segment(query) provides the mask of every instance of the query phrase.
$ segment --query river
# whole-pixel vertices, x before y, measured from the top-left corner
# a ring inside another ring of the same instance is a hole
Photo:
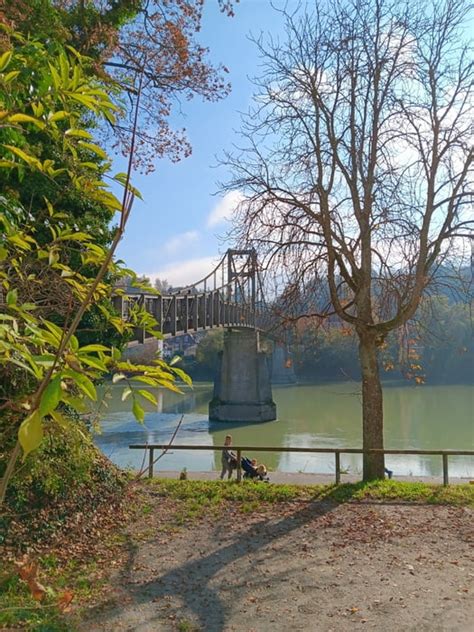
[[[130,411],[130,402],[121,402],[121,385],[109,385],[102,390],[102,401],[108,401],[108,406],[101,416],[102,433],[95,436],[96,443],[109,458],[121,467],[137,469],[142,465],[143,451],[129,450],[129,444],[146,442],[167,443],[183,414],[183,419],[175,443],[222,445],[226,433],[232,433],[234,444],[309,447],[361,447],[360,395],[358,383],[280,386],[273,389],[279,417],[277,421],[260,424],[225,424],[208,422],[207,405],[212,396],[212,384],[198,382],[192,390],[186,389],[182,395],[161,390],[157,392],[159,403],[158,412],[150,403],[143,427],[135,422]],[[474,388],[466,385],[430,386],[384,385],[385,447],[396,449],[474,449]],[[288,472],[307,472],[330,473],[334,471],[334,455],[321,455],[281,453],[251,453],[252,457],[264,462],[270,469]],[[220,455],[216,452],[177,451],[163,457],[157,465],[157,470],[181,470],[184,466],[190,471],[204,471],[219,468]],[[399,475],[440,476],[442,472],[440,456],[387,456],[387,466]],[[449,463],[450,477],[474,477],[474,457],[451,457]],[[350,474],[361,473],[361,458],[357,455],[341,455],[341,467]]]

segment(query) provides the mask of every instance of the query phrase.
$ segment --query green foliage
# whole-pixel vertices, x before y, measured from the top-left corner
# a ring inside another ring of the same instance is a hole
[[[92,510],[94,503],[100,503],[102,498],[121,490],[126,480],[100,453],[94,445],[85,425],[77,419],[69,419],[68,428],[62,428],[53,422],[45,424],[45,439],[15,475],[9,487],[6,500],[8,513],[6,519],[21,515],[27,511],[31,520],[37,520],[41,511],[48,511],[48,519],[35,526],[37,530],[35,539],[39,540],[45,537],[66,517],[65,504],[74,503],[76,512],[82,507]],[[6,534],[8,525],[4,525]]]
[[[465,303],[453,303],[443,296],[434,296],[421,305],[417,335],[418,343],[421,348],[421,364],[425,372],[427,381],[434,381],[458,383],[472,383],[474,379],[474,341],[472,315],[472,307]]]
[[[216,329],[208,332],[206,334],[199,342],[197,346],[196,353],[197,371],[208,377],[214,377],[218,364],[218,355],[223,349],[224,333],[224,329]]]
[[[227,94],[229,87],[218,71],[227,69],[215,69],[207,62],[207,51],[195,37],[201,28],[203,0],[181,0],[144,2],[140,0],[66,0],[3,0],[0,19],[26,36],[34,34],[40,41],[72,46],[83,55],[91,57],[94,61],[94,72],[115,82],[126,106],[133,102],[140,74],[144,70],[146,77],[142,92],[142,109],[140,117],[141,135],[134,161],[148,170],[153,170],[156,157],[167,155],[174,161],[189,155],[190,147],[182,131],[173,131],[168,122],[177,94],[188,98],[198,94],[209,100],[215,100]],[[102,125],[103,136],[113,135],[112,146],[121,153],[127,154],[130,149],[130,111],[125,107],[119,116],[119,124],[113,127]],[[221,9],[231,13],[232,1],[218,0]]]
[[[20,580],[16,574],[4,571],[0,576],[0,628],[6,628],[11,626],[20,629],[25,629],[35,632],[73,632],[75,628],[60,611],[55,602],[56,598],[52,595],[47,597],[43,606],[34,600],[26,584]]]
[[[360,374],[357,340],[353,332],[346,327],[336,326],[329,327],[308,327],[303,333],[295,349],[295,353],[297,361],[297,369],[300,374],[322,380],[358,379]]]
[[[380,365],[385,377],[403,378],[419,383],[470,383],[474,378],[474,341],[471,312],[471,307],[468,303],[450,301],[447,296],[438,295],[425,298],[421,303],[416,321],[411,321],[404,327],[390,333],[379,350]],[[357,339],[351,329],[340,326],[307,328],[302,333],[295,348],[295,353],[297,360],[297,370],[300,375],[320,380],[354,379],[358,379],[360,374]]]
[[[97,529],[95,513],[115,503],[123,494],[127,479],[123,472],[112,466],[93,444],[85,425],[74,415],[67,430],[49,422],[45,427],[45,440],[17,471],[8,488],[6,501],[0,522],[0,545],[6,545],[4,550],[16,553],[16,557],[28,548],[44,549],[47,544],[68,541],[77,546],[83,537],[82,530],[71,537],[70,530],[78,525],[71,521],[71,516],[89,516],[84,525]],[[46,554],[39,558],[39,565],[43,572],[41,578],[47,588],[45,598],[39,603],[33,599],[27,585],[18,579],[18,570],[10,563],[5,563],[0,571],[0,627],[22,625],[22,629],[36,630],[71,631],[76,629],[70,615],[62,614],[59,602],[63,590],[72,591],[76,603],[98,591],[99,579],[90,580],[93,563],[83,559],[79,563],[75,560],[64,563],[64,553],[60,562],[54,554]]]
[[[144,310],[135,305],[127,322],[109,306],[113,289],[107,280],[106,271],[115,276],[121,275],[120,266],[112,262],[112,251],[107,250],[93,231],[94,225],[86,222],[80,227],[67,206],[61,206],[67,198],[61,192],[54,200],[58,207],[46,196],[34,198],[34,214],[26,204],[24,182],[35,177],[52,198],[57,191],[69,191],[74,198],[90,201],[92,215],[99,205],[108,218],[122,209],[121,203],[111,192],[105,180],[111,164],[104,151],[95,143],[88,121],[96,118],[113,122],[117,108],[110,97],[110,87],[92,73],[90,60],[69,47],[54,46],[53,52],[44,44],[9,32],[13,48],[0,56],[0,180],[3,185],[0,221],[0,406],[16,414],[7,417],[17,431],[24,458],[41,445],[45,427],[53,423],[68,430],[71,424],[63,413],[65,406],[81,413],[84,399],[95,401],[97,397],[95,383],[110,372],[133,371],[133,376],[127,378],[127,394],[132,396],[132,412],[141,423],[145,415],[140,399],[150,399],[150,394],[139,387],[142,383],[176,389],[175,379],[188,379],[182,372],[158,360],[150,366],[133,367],[121,361],[118,348],[97,343],[85,344],[76,333],[81,315],[92,309],[123,337],[138,325],[154,333],[157,322]],[[7,427],[8,442],[12,437]]]

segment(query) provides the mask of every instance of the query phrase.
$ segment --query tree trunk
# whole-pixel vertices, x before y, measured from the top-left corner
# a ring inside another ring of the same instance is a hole
[[[383,396],[378,367],[376,338],[372,335],[359,334],[359,353],[362,375],[362,405],[363,427],[363,449],[383,449],[384,445],[383,438]],[[384,477],[384,455],[375,453],[363,455],[363,480],[367,481]]]

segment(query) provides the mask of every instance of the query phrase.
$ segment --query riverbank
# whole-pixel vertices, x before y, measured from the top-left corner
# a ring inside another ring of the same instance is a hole
[[[70,517],[71,529],[47,543],[28,545],[30,560],[38,563],[37,579],[46,591],[43,602],[35,602],[12,560],[1,570],[0,627],[53,632],[101,632],[127,630],[146,632],[237,632],[314,629],[315,616],[320,623],[317,631],[346,631],[359,624],[374,629],[461,629],[474,613],[469,607],[474,571],[467,547],[472,540],[472,521],[474,517],[474,485],[435,486],[391,481],[321,486],[152,479],[128,484],[115,510],[116,520],[100,520],[98,514],[89,528]],[[442,627],[443,620],[455,627]]]
[[[314,448],[358,447],[362,445],[360,410],[360,401],[355,385],[350,383],[335,383],[317,386],[298,385],[275,388],[273,395],[277,405],[279,420],[262,424],[232,424],[208,422],[208,403],[212,397],[212,385],[197,385],[183,395],[161,390],[154,391],[160,407],[148,406],[144,426],[133,421],[126,402],[122,402],[120,385],[111,386],[109,405],[102,415],[102,433],[95,437],[96,444],[120,468],[140,469],[144,452],[129,449],[129,445],[149,443],[168,444],[180,422],[174,444],[223,445],[226,434],[232,434],[234,445],[260,446],[290,446]],[[385,448],[422,450],[465,449],[472,446],[472,413],[474,405],[474,389],[462,386],[440,387],[424,386],[420,387],[392,387],[387,390],[384,406],[385,415],[384,430]],[[261,453],[253,451],[248,456],[266,464],[269,469],[276,472],[325,473],[331,479],[334,473],[334,455],[302,453]],[[385,462],[394,475],[439,477],[440,482],[443,473],[441,456],[437,455],[390,455]],[[185,466],[189,472],[209,471],[220,467],[220,455],[213,452],[190,451],[186,452],[170,450],[157,464],[158,470],[180,471]],[[474,458],[449,457],[449,477],[474,477]],[[341,469],[356,477],[361,475],[362,461],[360,455],[342,454]]]

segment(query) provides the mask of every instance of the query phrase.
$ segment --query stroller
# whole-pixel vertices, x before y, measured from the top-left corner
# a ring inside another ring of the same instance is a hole
[[[252,479],[260,481],[269,482],[269,478],[266,473],[266,468],[265,473],[259,472],[257,467],[252,464],[251,460],[247,457],[243,457],[241,460],[241,467],[244,472],[243,477],[245,479]]]

